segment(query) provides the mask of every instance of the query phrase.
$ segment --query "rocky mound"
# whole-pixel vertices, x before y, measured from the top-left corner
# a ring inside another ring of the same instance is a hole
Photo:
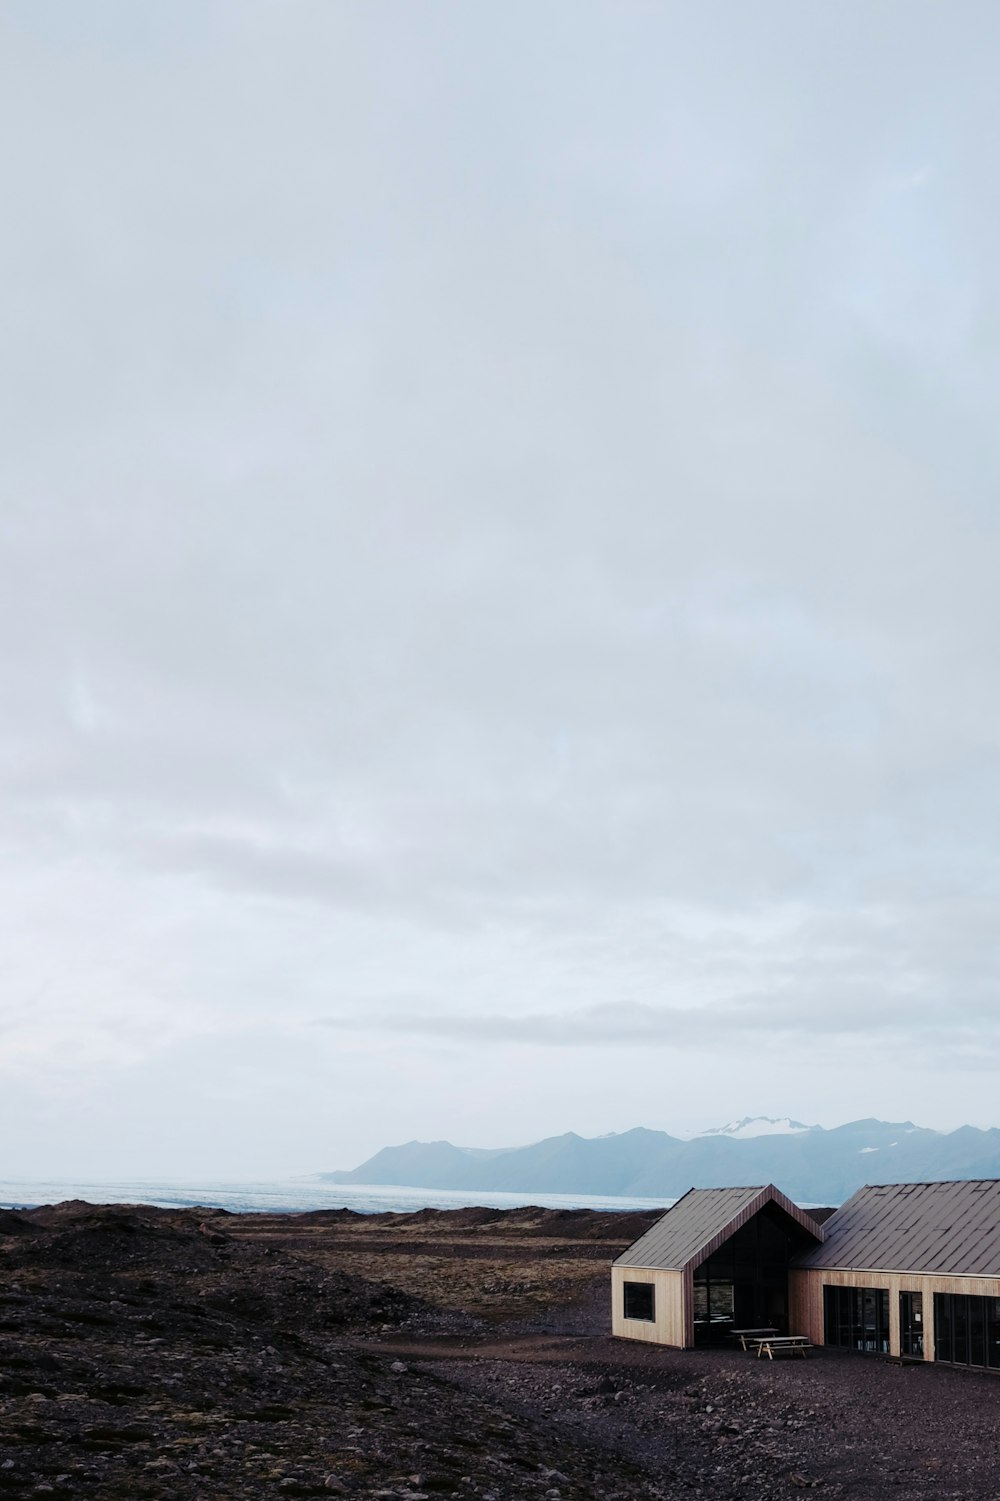
[[[28,1234],[32,1233],[32,1226],[23,1215],[13,1211],[0,1209],[0,1236],[11,1236]]]
[[[385,1501],[475,1501],[586,1501],[597,1493],[611,1501],[656,1501],[661,1494],[639,1471],[511,1417],[505,1409],[369,1346],[370,1334],[405,1328],[420,1305],[412,1297],[344,1272],[327,1271],[279,1248],[232,1239],[217,1215],[71,1204],[32,1211],[0,1235],[0,1499],[27,1497],[69,1501],[245,1501],[304,1496],[381,1497]]]
[[[627,1212],[580,1209],[552,1209],[539,1206],[525,1206],[512,1209],[477,1207],[457,1209],[427,1209],[406,1213],[389,1213],[354,1217],[372,1230],[398,1231],[419,1230],[445,1235],[456,1232],[479,1231],[491,1235],[496,1234],[522,1237],[619,1241],[625,1246],[644,1233],[663,1214],[663,1210]],[[335,1223],[334,1215],[350,1215],[351,1211],[322,1211],[315,1215],[301,1215],[301,1221],[317,1221],[322,1216],[330,1216],[326,1223]]]
[[[665,1211],[661,1210],[631,1212],[558,1209],[528,1209],[510,1211],[512,1229],[517,1226],[520,1234],[584,1240],[619,1240],[627,1246],[650,1228]],[[518,1216],[523,1216],[518,1227]]]
[[[25,1228],[0,1234],[4,1268],[8,1276],[21,1272],[29,1284],[67,1302],[130,1303],[154,1301],[164,1290],[183,1288],[186,1300],[197,1299],[199,1308],[238,1311],[242,1317],[281,1322],[284,1328],[332,1327],[358,1330],[402,1323],[420,1309],[418,1301],[395,1289],[340,1271],[319,1277],[315,1267],[287,1252],[238,1240],[220,1228],[220,1216],[199,1210],[166,1210],[143,1206],[97,1206],[72,1202],[26,1212],[17,1217]]]

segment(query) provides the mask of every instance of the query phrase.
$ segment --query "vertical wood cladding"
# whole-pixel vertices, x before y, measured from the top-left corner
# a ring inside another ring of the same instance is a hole
[[[686,1283],[691,1279],[681,1272],[615,1266],[612,1270],[612,1333],[620,1337],[682,1348],[686,1345],[685,1330]],[[624,1282],[651,1284],[654,1291],[654,1320],[626,1319],[624,1315]]]
[[[1000,1278],[957,1276],[923,1276],[914,1274],[856,1270],[848,1271],[828,1269],[810,1271],[793,1269],[789,1275],[790,1328],[808,1335],[814,1344],[824,1345],[825,1338],[823,1287],[828,1286],[887,1289],[889,1293],[890,1335],[890,1354],[898,1358],[900,1354],[900,1292],[921,1292],[923,1300],[924,1360],[935,1360],[933,1298],[935,1293],[953,1293],[965,1296],[1000,1297]]]

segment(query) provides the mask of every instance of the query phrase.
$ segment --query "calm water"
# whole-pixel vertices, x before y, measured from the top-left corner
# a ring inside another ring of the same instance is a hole
[[[585,1208],[598,1210],[663,1209],[675,1201],[671,1199],[637,1199],[553,1194],[477,1193],[389,1186],[335,1185],[304,1178],[284,1181],[195,1183],[159,1180],[109,1181],[53,1180],[0,1180],[0,1208],[32,1207],[76,1198],[95,1203],[139,1203],[174,1208],[201,1206],[224,1208],[232,1212],[283,1212],[346,1207],[361,1213],[410,1212],[425,1208],[445,1209],[478,1206],[509,1208],[536,1205],[551,1208]]]

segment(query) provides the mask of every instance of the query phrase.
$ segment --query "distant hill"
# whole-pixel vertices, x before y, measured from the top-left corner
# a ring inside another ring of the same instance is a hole
[[[354,1170],[320,1174],[329,1183],[409,1186],[438,1189],[582,1194],[674,1199],[691,1187],[734,1186],[772,1182],[801,1203],[840,1203],[865,1183],[924,1181],[938,1179],[1000,1178],[1000,1130],[964,1126],[948,1134],[912,1124],[863,1119],[830,1129],[762,1117],[750,1118],[685,1139],[642,1128],[596,1138],[584,1138],[572,1132],[519,1148],[482,1150],[459,1147],[445,1141],[387,1146]]]

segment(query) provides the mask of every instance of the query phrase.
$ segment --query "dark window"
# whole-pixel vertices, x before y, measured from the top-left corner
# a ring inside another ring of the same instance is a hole
[[[987,1365],[986,1352],[986,1299],[981,1297],[970,1297],[968,1315],[968,1336],[969,1364],[981,1367]]]
[[[953,1359],[956,1364],[969,1364],[968,1335],[968,1306],[970,1299],[961,1295],[953,1295],[952,1302],[952,1314],[954,1341],[954,1350]]]
[[[1000,1299],[956,1294],[934,1294],[935,1343],[935,1358],[939,1361],[964,1365],[1000,1369]]]
[[[824,1291],[825,1340],[827,1344],[874,1353],[889,1353],[889,1295],[886,1289],[842,1287],[826,1285]]]
[[[643,1283],[626,1281],[623,1285],[624,1289],[624,1318],[655,1322],[655,1308],[654,1287],[653,1283]]]
[[[1000,1298],[986,1298],[986,1363],[994,1370],[1000,1370]]]
[[[713,1282],[709,1287],[709,1316],[713,1322],[728,1322],[731,1326],[733,1318],[734,1297],[733,1284],[726,1282]]]
[[[934,1294],[935,1333],[935,1356],[937,1360],[948,1362],[953,1361],[952,1307],[952,1296],[948,1294]]]

